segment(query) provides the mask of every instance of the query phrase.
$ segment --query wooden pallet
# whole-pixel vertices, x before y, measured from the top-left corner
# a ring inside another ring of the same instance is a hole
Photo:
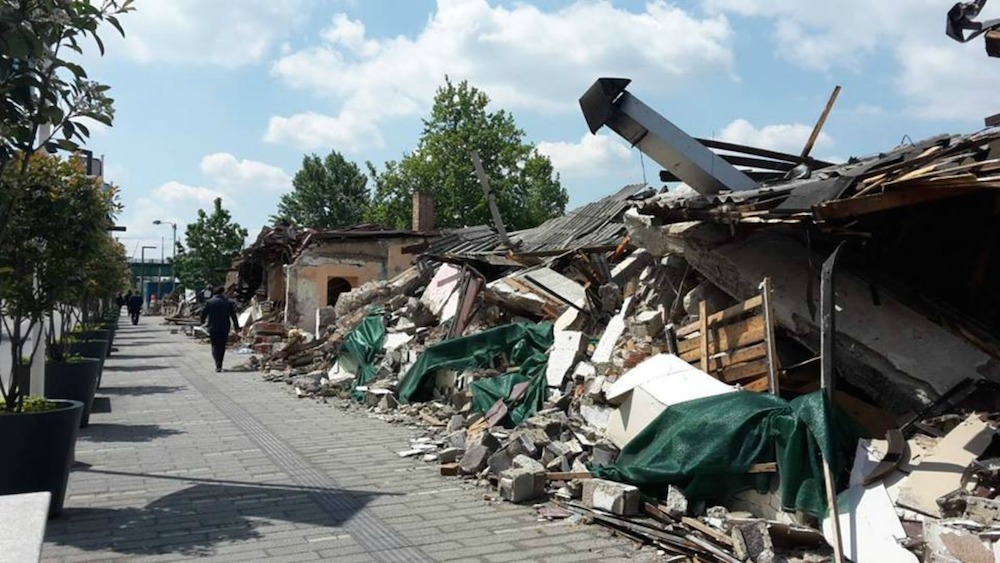
[[[722,311],[709,312],[705,302],[700,303],[699,320],[675,330],[673,336],[677,339],[676,352],[678,356],[725,383],[741,385],[745,389],[753,391],[779,393],[778,376],[780,369],[774,347],[773,315],[770,309],[771,282],[765,278],[759,295]]]

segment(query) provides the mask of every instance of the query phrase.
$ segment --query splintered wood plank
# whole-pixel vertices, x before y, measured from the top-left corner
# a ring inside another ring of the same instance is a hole
[[[764,317],[757,315],[746,320],[715,328],[710,330],[715,338],[709,338],[708,345],[708,355],[727,351],[732,349],[746,347],[764,341],[765,337]],[[702,335],[678,342],[678,350],[682,358],[688,361],[698,360],[699,356],[699,350],[702,346]]]
[[[707,372],[708,370],[709,343],[707,302],[701,301],[699,305],[700,331],[701,335],[700,342],[701,367],[702,371]]]
[[[711,325],[731,319],[752,311],[760,307],[763,302],[762,297],[758,295],[748,300],[719,312],[714,313],[708,316],[708,324]],[[699,331],[700,326],[700,322],[695,322],[680,328],[676,332],[676,336],[680,338]]]

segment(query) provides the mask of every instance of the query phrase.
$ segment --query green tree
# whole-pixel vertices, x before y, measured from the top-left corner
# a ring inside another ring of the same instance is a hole
[[[524,139],[524,131],[518,128],[511,114],[503,110],[488,112],[489,97],[466,81],[455,84],[446,77],[445,85],[438,89],[429,119],[424,120],[424,129],[417,148],[397,161],[387,161],[381,173],[369,162],[368,167],[375,184],[372,206],[366,216],[369,221],[400,228],[406,228],[410,222],[412,194],[420,189],[433,193],[436,208],[437,226],[445,228],[479,224],[492,224],[492,219],[470,156],[472,150],[478,151],[503,220],[508,230],[530,228],[564,212],[568,197],[552,167],[550,160]]]
[[[246,229],[231,221],[231,216],[228,210],[223,208],[221,198],[215,198],[212,215],[207,214],[204,210],[199,210],[197,220],[186,227],[185,236],[187,248],[178,243],[175,267],[176,274],[182,285],[189,289],[199,289],[209,285],[215,286],[223,283],[232,260],[233,255],[240,251],[248,233]]]
[[[369,196],[367,188],[367,178],[356,164],[346,159],[337,151],[332,151],[324,160],[314,154],[304,156],[301,169],[293,177],[293,191],[281,196],[278,206],[278,213],[271,218],[276,223],[289,223],[301,226],[321,228],[340,228],[360,223],[369,203]]]

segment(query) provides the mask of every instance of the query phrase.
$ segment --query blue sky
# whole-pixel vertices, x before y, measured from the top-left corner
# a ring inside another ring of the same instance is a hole
[[[611,134],[589,135],[576,100],[598,76],[623,76],[634,80],[629,90],[690,133],[798,153],[835,84],[845,88],[813,154],[834,160],[890,149],[907,136],[914,140],[941,133],[970,132],[981,128],[985,116],[1000,112],[1000,60],[986,58],[981,41],[962,46],[944,36],[944,15],[954,0],[842,0],[838,2],[771,0],[606,1],[598,0],[538,0],[531,2],[481,0],[139,0],[136,12],[122,20],[128,37],[109,41],[105,58],[88,55],[84,61],[93,77],[111,85],[117,111],[114,128],[97,128],[89,147],[106,158],[106,176],[120,186],[125,210],[120,220],[129,230],[120,237],[130,252],[143,245],[156,246],[145,254],[158,256],[162,236],[169,252],[170,228],[151,225],[155,219],[179,223],[178,232],[218,195],[253,238],[274,211],[305,154],[337,150],[359,163],[396,159],[415,146],[434,92],[446,74],[457,80],[466,79],[492,96],[494,108],[510,110],[530,141],[551,157],[575,207],[644,178],[639,154]],[[1000,17],[1000,3],[988,7],[982,18]],[[646,176],[655,183],[658,169],[646,159]]]

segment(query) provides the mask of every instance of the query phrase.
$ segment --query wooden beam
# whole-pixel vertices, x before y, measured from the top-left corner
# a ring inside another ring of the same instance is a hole
[[[699,304],[700,334],[700,352],[701,370],[707,373],[708,369],[709,343],[707,302],[703,300]]]
[[[801,158],[804,162],[808,158],[815,143],[841,91],[841,86],[837,85],[834,89],[823,111],[810,136],[801,154]]]
[[[545,478],[549,481],[560,481],[583,480],[592,479],[592,474],[588,472],[548,472]]]
[[[778,357],[776,348],[773,307],[773,287],[770,278],[765,278],[761,285],[761,289],[763,300],[763,312],[765,328],[765,341],[767,352],[768,379],[771,394],[779,395],[780,390],[778,376]]]
[[[508,236],[493,195],[490,190],[489,181],[484,169],[477,150],[472,150],[471,155],[472,161],[483,190],[492,218],[497,229],[500,241],[504,246],[509,247],[510,243]]]
[[[763,342],[754,345],[738,349],[722,355],[710,355],[709,362],[709,373],[724,369],[730,366],[760,359],[767,357],[767,344]]]
[[[839,200],[823,203],[815,208],[818,217],[825,220],[849,218],[896,208],[908,206],[961,196],[980,191],[980,187],[954,188],[943,189],[939,188],[914,188],[874,195]]]

